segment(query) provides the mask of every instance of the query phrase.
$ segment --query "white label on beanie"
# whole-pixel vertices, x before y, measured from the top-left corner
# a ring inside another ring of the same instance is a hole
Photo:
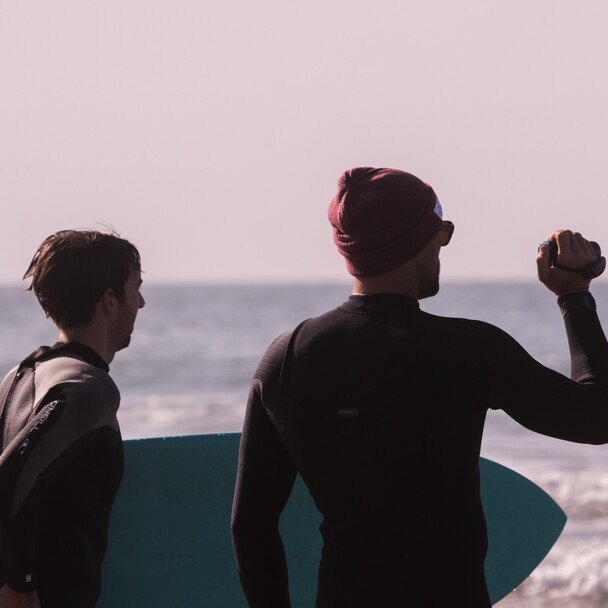
[[[436,196],[436,202],[435,206],[434,211],[438,216],[441,220],[442,218],[442,207],[440,202],[438,198]]]

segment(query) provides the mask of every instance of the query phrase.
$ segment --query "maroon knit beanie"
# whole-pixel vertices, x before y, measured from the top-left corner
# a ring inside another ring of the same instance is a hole
[[[433,189],[415,176],[400,170],[381,168],[359,167],[345,172],[339,179],[337,193],[329,205],[328,216],[333,227],[334,241],[340,253],[345,257],[348,271],[352,276],[365,277],[384,273],[415,257],[437,233],[441,225],[441,208]]]

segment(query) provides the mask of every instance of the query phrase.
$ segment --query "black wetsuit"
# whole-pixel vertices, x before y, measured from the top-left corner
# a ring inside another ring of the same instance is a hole
[[[290,606],[284,555],[276,524],[298,473],[302,476],[323,516],[321,530],[324,543],[317,593],[317,608],[462,607],[483,608],[490,606],[483,570],[487,546],[486,527],[480,497],[478,460],[487,408],[501,409],[530,430],[570,441],[597,444],[608,442],[608,345],[594,308],[580,307],[583,296],[566,296],[562,310],[573,309],[564,318],[572,356],[572,380],[538,363],[507,333],[484,322],[435,316],[421,311],[415,299],[392,295],[352,296],[338,308],[305,323],[276,339],[264,356],[253,378],[242,438],[233,512],[233,543],[242,584],[251,608],[282,608]],[[586,307],[593,298],[585,293]]]
[[[37,590],[43,608],[93,608],[99,596],[102,560],[106,549],[110,510],[123,473],[123,446],[116,415],[120,399],[118,389],[108,374],[109,367],[94,351],[83,345],[74,343],[59,343],[52,348],[42,347],[9,373],[0,385],[1,442],[0,465],[0,537],[2,544],[0,555],[0,575],[14,590],[22,592]]]

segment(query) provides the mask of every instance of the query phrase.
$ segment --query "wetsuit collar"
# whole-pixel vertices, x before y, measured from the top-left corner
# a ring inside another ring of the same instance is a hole
[[[352,294],[339,308],[345,312],[353,314],[380,314],[401,315],[419,311],[419,304],[417,300],[411,297],[401,294],[388,293],[384,294]]]
[[[109,372],[109,367],[99,354],[89,347],[79,342],[67,342],[57,341],[50,350],[56,352],[64,352],[74,354],[80,357],[93,366],[98,367],[107,372]]]

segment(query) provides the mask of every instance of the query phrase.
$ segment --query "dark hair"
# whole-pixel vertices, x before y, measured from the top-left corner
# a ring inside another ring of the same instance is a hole
[[[103,233],[92,230],[63,230],[49,236],[40,245],[22,279],[31,278],[31,283],[27,290],[34,292],[47,317],[51,318],[61,330],[87,325],[91,323],[97,303],[106,289],[112,288],[120,302],[125,300],[124,284],[132,272],[141,270],[140,255],[135,246],[115,233]]]

